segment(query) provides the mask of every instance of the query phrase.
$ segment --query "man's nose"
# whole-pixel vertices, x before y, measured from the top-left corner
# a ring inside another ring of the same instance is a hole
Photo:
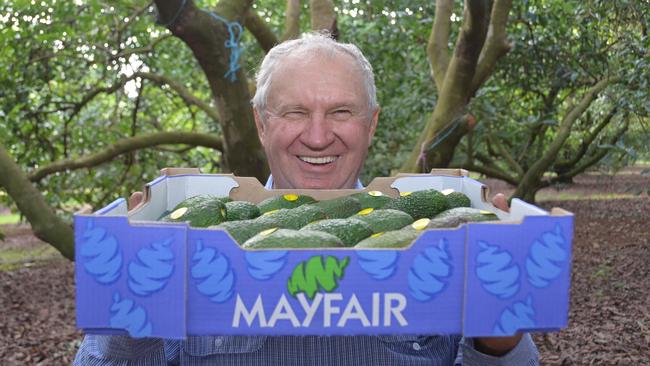
[[[320,150],[324,149],[334,142],[335,136],[333,129],[334,126],[331,121],[328,121],[324,114],[316,113],[312,113],[300,137],[300,141],[309,148],[315,150]]]

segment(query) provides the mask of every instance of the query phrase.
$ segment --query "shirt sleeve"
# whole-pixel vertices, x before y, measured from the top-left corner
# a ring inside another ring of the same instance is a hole
[[[136,339],[125,336],[86,335],[76,355],[73,366],[167,366],[163,340],[154,338],[150,338]]]
[[[515,348],[506,354],[500,357],[491,356],[481,353],[474,348],[474,343],[472,338],[462,338],[455,364],[457,366],[463,365],[464,366],[520,366],[539,366],[539,355],[536,347],[529,334],[525,333]]]

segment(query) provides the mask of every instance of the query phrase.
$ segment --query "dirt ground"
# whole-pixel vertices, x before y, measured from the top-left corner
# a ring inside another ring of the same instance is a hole
[[[559,206],[576,214],[573,259],[573,272],[569,328],[556,333],[540,334],[533,336],[541,353],[541,365],[650,365],[650,234],[650,200],[647,191],[650,187],[650,176],[640,174],[640,170],[628,170],[623,174],[612,176],[589,174],[578,177],[575,184],[559,190],[549,188],[540,193],[541,206],[547,208]],[[0,246],[0,323],[0,363],[4,365],[66,365],[71,363],[83,335],[74,328],[74,265],[68,262],[32,236],[29,228],[24,225],[2,225],[0,229],[8,237]],[[489,181],[492,191],[508,192],[510,188],[499,182]],[[552,201],[553,197],[561,197],[563,201]]]

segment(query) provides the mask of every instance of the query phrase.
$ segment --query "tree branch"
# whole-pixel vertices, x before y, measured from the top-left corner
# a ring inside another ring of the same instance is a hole
[[[513,194],[514,197],[529,197],[534,194],[544,172],[548,170],[556,158],[558,153],[571,133],[572,126],[579,117],[591,104],[598,94],[610,84],[619,81],[619,77],[608,77],[600,81],[590,88],[582,98],[578,104],[569,109],[562,121],[555,137],[544,154],[531,166],[521,180],[516,190]]]
[[[567,170],[572,168],[576,164],[580,161],[587,151],[590,146],[603,129],[608,125],[616,114],[618,109],[615,105],[610,111],[586,138],[582,142],[579,149],[575,154],[573,158],[567,161],[560,161],[554,165],[554,169],[559,173]]]
[[[208,147],[221,151],[223,148],[223,143],[221,138],[202,133],[174,132],[158,132],[131,137],[120,140],[112,144],[107,148],[94,154],[76,159],[65,159],[40,168],[33,171],[27,178],[33,182],[38,182],[48,175],[59,172],[83,168],[90,168],[110,161],[119,155],[149,147],[168,144],[184,144]]]
[[[512,5],[512,0],[495,0],[492,6],[490,18],[490,23],[485,44],[483,45],[471,86],[471,91],[470,95],[474,95],[480,87],[493,72],[498,60],[510,51],[512,47],[506,36],[506,27],[508,20],[508,15]]]
[[[449,50],[448,45],[451,28],[451,16],[453,9],[453,0],[437,0],[434,21],[428,42],[427,49],[427,54],[431,68],[432,77],[438,90],[442,89],[443,84],[449,62]]]
[[[337,34],[336,23],[336,14],[334,10],[334,3],[330,0],[310,0],[311,20],[312,31],[328,30],[336,39]]]
[[[523,176],[524,172],[521,166],[516,162],[512,156],[498,138],[496,140],[488,131],[487,137],[488,141],[497,148],[499,155],[504,159],[506,163],[516,174],[519,177]]]
[[[256,39],[258,43],[265,53],[269,51],[274,46],[279,43],[279,42],[276,36],[264,21],[253,8],[249,8],[244,15],[243,23],[244,27],[250,31]]]
[[[592,156],[588,156],[581,164],[573,166],[573,169],[559,175],[552,180],[552,182],[560,181],[570,179],[583,172],[589,168],[596,164],[604,158],[606,154],[612,150],[612,147],[605,147],[603,148],[599,148]],[[629,122],[630,121],[626,120],[623,125],[608,141],[609,145],[615,145],[620,139],[627,131],[629,127]]]
[[[136,77],[140,77],[152,81],[160,86],[167,85],[173,90],[188,104],[196,106],[207,114],[211,118],[216,121],[219,121],[220,116],[216,108],[214,108],[194,95],[186,88],[179,83],[165,76],[146,72],[137,72],[133,74],[131,78]]]
[[[420,158],[420,147],[429,143],[441,131],[457,118],[461,118],[461,114],[467,103],[470,96],[469,91],[480,51],[484,44],[488,23],[486,15],[488,8],[488,0],[466,0],[465,4],[463,25],[458,37],[454,53],[447,69],[442,88],[438,92],[439,97],[431,119],[421,134],[417,144],[408,159],[399,170],[403,172],[412,172],[420,170],[418,164]],[[437,154],[432,150],[426,160],[435,167],[445,167],[451,160],[446,151]],[[443,160],[435,160],[435,155]],[[444,146],[447,150],[451,145]],[[461,140],[457,138],[456,143]]]
[[[110,56],[109,61],[115,60],[121,57],[125,58],[133,54],[137,54],[144,53],[153,52],[156,46],[163,41],[169,38],[173,37],[173,35],[168,33],[161,36],[155,39],[151,44],[141,47],[132,48],[128,48],[124,49],[118,53]]]
[[[482,174],[489,177],[499,179],[504,181],[514,186],[516,186],[518,183],[517,179],[494,167],[490,167],[479,165],[472,163],[465,163],[461,164],[450,164],[449,167],[452,168],[459,168],[464,169]]]
[[[264,180],[268,174],[268,168],[262,147],[259,141],[250,102],[251,98],[245,68],[240,67],[241,60],[236,64],[236,49],[228,48],[230,37],[238,32],[235,22],[241,22],[253,0],[221,0],[216,4],[214,14],[197,8],[193,0],[182,1],[185,5],[179,13],[181,0],[155,0],[162,21],[173,34],[184,42],[191,50],[206,76],[212,92],[217,110],[224,143],[223,171],[231,171],[242,176],[254,176]]]
[[[58,217],[47,203],[42,195],[29,180],[26,175],[17,165],[1,144],[0,146],[0,187],[4,188],[15,203],[20,211],[30,223],[35,236],[44,241],[49,243],[53,246],[65,257],[74,261],[74,233],[71,226]]]
[[[300,0],[287,0],[287,5],[285,16],[285,28],[284,32],[280,38],[281,41],[285,41],[290,39],[294,39],[298,37],[300,33],[300,26],[301,4]]]

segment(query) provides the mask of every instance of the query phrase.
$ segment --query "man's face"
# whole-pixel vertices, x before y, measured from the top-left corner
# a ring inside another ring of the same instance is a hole
[[[353,188],[362,167],[377,124],[378,110],[370,114],[367,93],[361,73],[350,56],[342,54],[316,56],[290,56],[284,60],[274,74],[268,95],[265,121],[255,110],[255,117],[259,136],[266,153],[274,180],[274,188],[283,189],[291,188],[326,189]]]

